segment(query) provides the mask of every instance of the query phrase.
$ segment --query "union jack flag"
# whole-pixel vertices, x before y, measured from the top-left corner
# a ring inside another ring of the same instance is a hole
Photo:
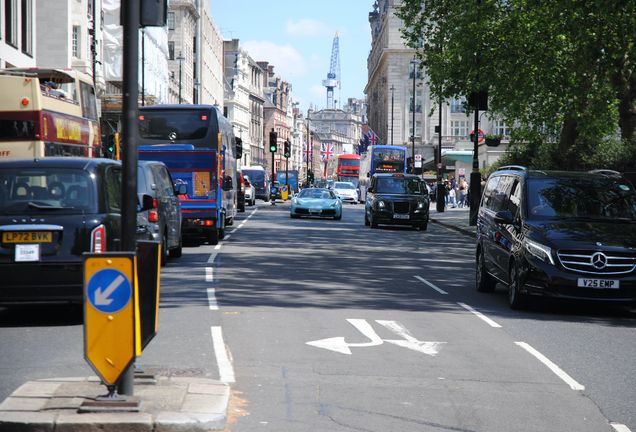
[[[322,143],[322,160],[323,162],[327,162],[333,155],[334,151],[334,147],[333,143]]]
[[[373,132],[371,128],[368,128],[368,136],[370,145],[374,146],[377,145],[378,138],[376,134]]]
[[[305,141],[305,143],[303,143],[303,162],[312,161],[313,147],[313,142],[308,145]]]

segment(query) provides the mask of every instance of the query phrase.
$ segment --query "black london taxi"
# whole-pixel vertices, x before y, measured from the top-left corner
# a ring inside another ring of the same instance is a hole
[[[60,301],[81,302],[83,298],[83,277],[82,254],[86,252],[96,252],[115,251],[116,240],[121,238],[121,196],[122,166],[120,162],[108,159],[71,157],[48,157],[31,159],[8,159],[0,161],[0,275],[0,303],[27,302],[47,302]],[[136,239],[153,240],[147,220],[138,212]],[[152,206],[152,197],[144,196],[142,200]]]
[[[409,225],[422,231],[427,229],[429,217],[429,199],[426,185],[418,176],[411,174],[376,173],[372,177],[369,184],[365,204],[365,225],[375,229],[379,224],[402,225]]]

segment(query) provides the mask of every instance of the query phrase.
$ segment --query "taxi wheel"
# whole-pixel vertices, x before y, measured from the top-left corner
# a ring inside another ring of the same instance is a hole
[[[364,221],[365,226],[369,226],[370,224],[370,223],[367,217],[366,212],[365,210],[365,214]]]
[[[372,213],[370,216],[370,225],[372,229],[374,229],[378,227],[378,224],[373,215]]]

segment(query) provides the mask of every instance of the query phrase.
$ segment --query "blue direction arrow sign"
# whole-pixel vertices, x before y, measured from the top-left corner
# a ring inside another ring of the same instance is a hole
[[[87,293],[88,299],[92,306],[99,311],[105,313],[115,313],[120,311],[130,302],[132,295],[132,288],[128,279],[124,273],[116,269],[102,269],[93,274],[89,280],[87,286]]]

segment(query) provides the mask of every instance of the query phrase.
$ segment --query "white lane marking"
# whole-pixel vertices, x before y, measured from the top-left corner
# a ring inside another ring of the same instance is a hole
[[[221,326],[212,326],[211,331],[216,359],[219,368],[220,380],[225,382],[232,383],[236,382],[235,379],[233,367],[231,362],[223,338]]]
[[[631,432],[629,428],[622,424],[617,423],[613,422],[610,422],[610,425],[618,432]]]
[[[446,342],[422,342],[413,337],[405,327],[396,321],[390,321],[376,320],[376,322],[382,325],[404,339],[406,340],[384,340],[384,341],[432,356],[436,355],[442,348]]]
[[[527,351],[547,366],[558,376],[569,385],[574,390],[585,390],[585,387],[580,384],[573,379],[566,373],[550,360],[528,344],[524,342],[514,342],[519,346]]]
[[[212,264],[215,260],[217,255],[217,253],[212,253],[209,258],[207,262],[208,264]]]
[[[501,328],[501,325],[498,324],[494,321],[477,311],[471,307],[463,303],[459,302],[456,304],[458,304],[474,314],[478,317],[486,322],[490,325],[495,328]]]
[[[205,269],[206,273],[205,278],[206,282],[214,282],[213,269],[212,267],[206,267]]]
[[[422,282],[428,285],[432,288],[439,292],[441,294],[448,294],[448,293],[437,287],[433,284],[431,283],[419,276],[413,276]]]
[[[240,227],[241,226],[238,227],[231,231],[231,234],[235,233]]]
[[[209,308],[211,310],[219,310],[219,308],[217,300],[215,296],[215,289],[213,288],[208,288],[207,291],[208,296]]]
[[[225,235],[224,241],[228,241],[230,239],[231,235],[227,235],[226,237]]]
[[[221,248],[222,244],[217,244],[214,249],[217,250]]]
[[[348,319],[346,320],[355,327],[366,337],[370,340],[370,342],[364,343],[354,343],[350,344],[346,343],[344,337],[337,337],[308,342],[306,344],[350,355],[352,354],[349,347],[366,347],[379,345],[383,344],[382,339],[378,336],[370,325],[363,319]]]

